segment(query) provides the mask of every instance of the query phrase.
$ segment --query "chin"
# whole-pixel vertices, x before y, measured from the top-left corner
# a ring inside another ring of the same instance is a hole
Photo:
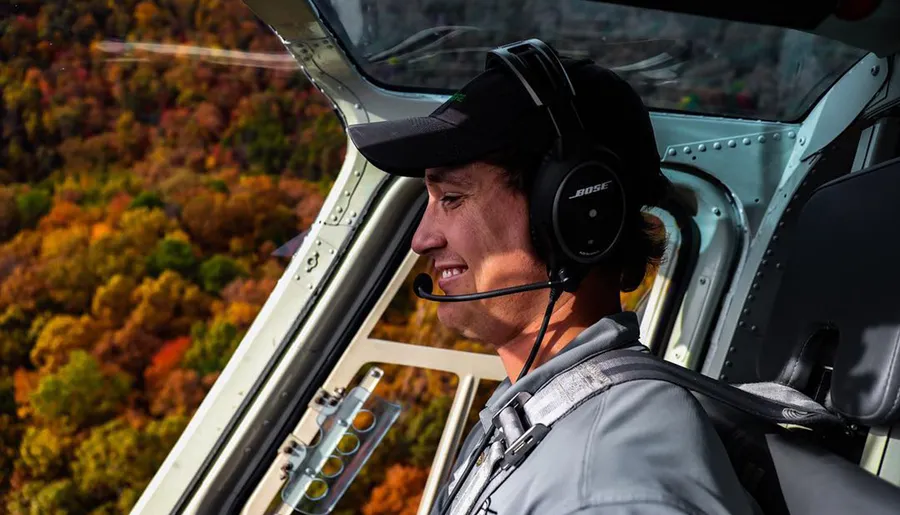
[[[442,325],[466,338],[473,338],[473,332],[470,327],[470,316],[466,312],[467,310],[463,303],[443,303],[438,306],[437,313],[438,319]]]

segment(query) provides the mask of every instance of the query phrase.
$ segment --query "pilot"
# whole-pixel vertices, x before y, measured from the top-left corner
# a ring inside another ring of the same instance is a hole
[[[348,129],[353,143],[372,164],[391,174],[423,178],[428,195],[427,206],[411,242],[414,251],[433,260],[432,276],[448,297],[487,293],[523,285],[556,282],[563,287],[537,289],[458,302],[442,302],[437,310],[440,322],[462,335],[493,347],[508,374],[484,406],[432,508],[432,514],[750,514],[758,511],[740,484],[712,424],[694,396],[681,387],[660,381],[639,380],[617,385],[567,410],[517,463],[509,458],[508,428],[501,416],[514,400],[528,398],[588,358],[615,349],[647,350],[639,341],[638,315],[621,309],[620,292],[635,290],[664,253],[664,243],[641,210],[658,204],[671,186],[661,173],[658,150],[648,111],[637,93],[616,74],[587,60],[560,59],[574,92],[573,110],[580,120],[574,138],[602,148],[618,167],[615,185],[624,200],[604,196],[602,182],[568,192],[565,197],[600,203],[591,216],[611,205],[624,212],[601,220],[621,223],[613,229],[615,245],[600,260],[578,273],[555,274],[546,242],[537,238],[542,220],[534,205],[553,205],[546,198],[548,159],[554,158],[564,118],[550,109],[552,99],[539,106],[521,77],[504,66],[490,66],[427,117],[354,125]],[[590,230],[570,221],[561,230]],[[549,403],[564,406],[566,394],[562,392]],[[598,235],[610,234],[609,228],[597,226]]]

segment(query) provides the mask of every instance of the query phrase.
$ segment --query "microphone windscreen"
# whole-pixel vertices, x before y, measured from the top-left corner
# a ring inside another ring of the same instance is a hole
[[[431,278],[428,274],[422,273],[414,278],[413,288],[416,293],[420,291],[430,295],[433,291],[433,282]]]

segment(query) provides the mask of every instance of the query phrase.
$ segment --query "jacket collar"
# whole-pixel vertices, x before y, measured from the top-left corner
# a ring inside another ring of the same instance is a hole
[[[527,392],[532,394],[561,372],[594,355],[611,350],[635,345],[639,345],[639,324],[635,312],[620,312],[603,318],[580,333],[556,355],[530,372],[513,386],[509,378],[502,381],[488,401],[485,408],[479,413],[483,429],[486,433],[491,431],[493,416],[511,399],[520,392]]]

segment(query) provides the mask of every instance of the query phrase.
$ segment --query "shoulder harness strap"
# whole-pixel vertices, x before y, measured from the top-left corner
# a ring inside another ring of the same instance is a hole
[[[675,384],[706,396],[761,419],[778,424],[789,424],[810,427],[847,427],[845,420],[797,390],[778,383],[753,383],[734,385],[721,382],[652,355],[632,350],[621,349],[608,351],[588,359],[560,373],[532,395],[522,392],[513,398],[497,412],[493,420],[494,426],[500,429],[506,444],[503,461],[503,468],[516,467],[545,436],[553,425],[589,399],[619,384],[637,380],[660,380]]]

